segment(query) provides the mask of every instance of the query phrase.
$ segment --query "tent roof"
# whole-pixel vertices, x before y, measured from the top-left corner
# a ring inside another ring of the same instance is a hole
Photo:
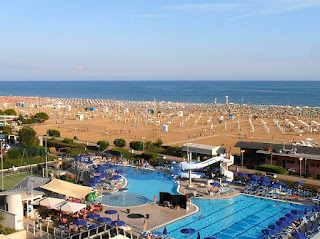
[[[93,189],[93,188],[85,186],[83,186],[68,182],[54,178],[48,184],[41,186],[41,188],[60,194],[67,196],[76,198],[80,199],[84,199],[88,193],[89,194]]]
[[[51,209],[60,210],[64,212],[70,213],[74,213],[77,212],[86,207],[86,204],[77,203],[71,202],[69,202],[63,199],[49,197],[47,198],[42,198],[32,202],[32,205],[38,205],[50,208]]]
[[[188,152],[207,155],[217,155],[223,153],[224,153],[225,149],[223,147],[219,146],[215,146],[202,144],[192,143],[187,143],[182,146],[182,150]]]
[[[54,206],[53,208],[57,210],[60,210],[64,212],[70,213],[74,213],[79,211],[85,208],[86,208],[86,204],[77,203],[64,201],[64,202],[59,203],[55,205]]]

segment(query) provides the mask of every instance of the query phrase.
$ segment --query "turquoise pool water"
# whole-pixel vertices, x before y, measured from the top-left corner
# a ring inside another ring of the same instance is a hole
[[[188,237],[190,238],[196,238],[198,230],[200,232],[201,238],[212,236],[221,239],[252,239],[263,238],[261,230],[266,228],[270,225],[275,223],[279,218],[290,212],[294,209],[304,210],[304,206],[276,201],[267,199],[262,199],[245,195],[241,195],[236,197],[228,199],[211,200],[209,199],[192,199],[195,204],[200,207],[200,211],[197,213],[191,216],[171,224],[167,225],[168,236],[176,238],[187,238],[185,235],[180,233],[180,230],[184,228],[192,228],[196,230],[196,233]],[[158,232],[162,233],[164,228],[159,228]],[[198,219],[201,214],[203,215],[203,219]]]
[[[102,203],[106,205],[113,206],[121,206],[125,207],[141,205],[152,201],[154,196],[157,195],[159,198],[159,192],[168,192],[172,194],[177,194],[177,188],[178,184],[174,182],[173,178],[169,175],[161,172],[145,169],[139,169],[137,172],[134,167],[117,166],[116,170],[123,170],[123,173],[119,173],[122,175],[128,180],[128,185],[125,187],[129,189],[128,192],[122,192],[114,194],[105,195],[102,199]],[[124,196],[126,195],[130,195],[130,198]],[[140,197],[139,195],[143,195],[145,197]],[[115,200],[119,197],[119,201]],[[133,196],[137,193],[136,197]],[[147,201],[144,199],[146,197]]]

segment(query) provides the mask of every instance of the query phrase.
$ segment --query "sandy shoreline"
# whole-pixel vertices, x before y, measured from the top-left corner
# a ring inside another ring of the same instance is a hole
[[[14,108],[18,113],[31,115],[40,112],[46,112],[51,118],[43,124],[32,126],[40,134],[45,134],[48,129],[58,129],[61,133],[61,137],[72,138],[76,136],[81,140],[96,142],[100,140],[107,140],[112,144],[115,138],[125,138],[128,145],[131,140],[154,141],[161,138],[165,145],[180,146],[187,142],[191,142],[215,145],[221,145],[229,149],[239,140],[269,142],[280,143],[284,142],[288,143],[301,141],[314,144],[320,140],[319,134],[320,130],[320,107],[299,107],[268,105],[240,105],[236,104],[222,105],[173,102],[137,101],[127,101],[96,99],[87,99],[24,97],[11,96],[7,97],[1,96],[0,101],[1,109]],[[162,125],[168,125],[168,132],[162,132]],[[83,120],[76,119],[76,114],[83,115]],[[85,111],[89,107],[94,107],[95,111]],[[238,149],[233,148],[232,153],[238,153]],[[18,103],[24,103],[25,107],[21,107]],[[146,113],[154,110],[154,113]]]

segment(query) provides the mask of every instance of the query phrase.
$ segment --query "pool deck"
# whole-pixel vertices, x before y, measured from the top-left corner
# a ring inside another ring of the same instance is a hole
[[[145,220],[147,220],[147,231],[151,231],[178,220],[191,215],[198,211],[198,207],[192,205],[189,210],[181,209],[175,210],[168,207],[159,206],[152,203],[134,207],[128,207],[130,210],[130,214],[141,214],[145,216],[149,213],[149,219],[146,219],[146,217],[138,218],[128,218],[127,208],[123,207],[115,207],[103,206],[103,210],[100,215],[105,217],[109,217],[114,220],[117,219],[117,215],[106,215],[103,211],[109,210],[118,210],[120,220],[125,221],[127,226],[131,227],[132,232],[140,234],[144,231],[143,225]]]

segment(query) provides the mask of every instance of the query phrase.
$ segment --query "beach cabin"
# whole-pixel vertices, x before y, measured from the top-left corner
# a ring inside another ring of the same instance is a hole
[[[78,120],[82,121],[84,118],[84,114],[78,113],[75,114],[75,119]]]
[[[162,125],[162,131],[164,132],[168,132],[168,125]]]

